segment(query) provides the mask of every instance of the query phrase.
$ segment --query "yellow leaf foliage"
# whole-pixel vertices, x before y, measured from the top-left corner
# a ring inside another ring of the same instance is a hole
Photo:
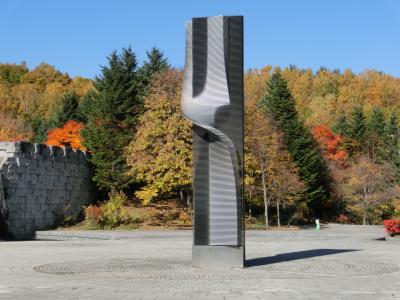
[[[191,124],[182,118],[180,108],[182,73],[175,70],[168,70],[163,72],[156,74],[150,87],[148,95],[145,99],[145,107],[146,111],[140,118],[137,132],[135,137],[126,149],[127,160],[130,167],[130,173],[139,181],[145,183],[141,190],[136,192],[136,196],[146,204],[161,194],[187,189],[191,185],[192,179],[192,152],[191,145],[192,141],[191,132]]]
[[[31,138],[33,132],[29,132],[25,127],[22,121],[13,118],[5,114],[0,111],[0,141],[16,141],[27,140]]]

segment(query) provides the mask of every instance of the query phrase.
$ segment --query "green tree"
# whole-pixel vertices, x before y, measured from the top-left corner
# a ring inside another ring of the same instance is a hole
[[[59,127],[63,126],[68,120],[82,121],[79,115],[79,98],[76,93],[72,92],[73,93],[68,93],[64,94],[61,100],[61,104],[54,117],[54,125],[55,127]]]
[[[293,159],[299,170],[299,177],[305,184],[307,204],[313,214],[317,216],[323,214],[324,206],[324,202],[329,195],[329,191],[326,176],[326,167],[320,151],[308,129],[305,128],[303,124],[299,119],[295,105],[295,101],[288,88],[286,80],[282,76],[280,72],[275,72],[272,76],[267,85],[267,91],[265,95],[261,100],[260,104],[273,118],[277,122],[278,126],[284,133],[288,149]]]
[[[29,72],[25,62],[24,62],[20,64],[0,64],[0,83],[4,83],[9,85],[14,86],[21,83],[22,76]]]
[[[385,159],[389,161],[393,167],[396,174],[396,176],[400,181],[400,129],[397,124],[398,122],[397,115],[393,112],[390,116],[385,128]]]
[[[166,70],[170,68],[170,66],[162,51],[155,47],[154,47],[149,51],[147,53],[147,59],[144,63],[142,67],[138,71],[138,75],[140,79],[140,87],[142,96],[144,96],[147,92],[153,76],[157,73],[161,71]]]
[[[348,135],[355,140],[360,143],[362,143],[366,133],[367,129],[366,120],[362,107],[355,107],[353,110],[349,126]]]
[[[84,99],[82,110],[85,116],[87,122],[82,133],[85,147],[92,153],[91,160],[95,170],[94,179],[99,189],[114,192],[128,187],[132,181],[132,177],[127,174],[128,169],[124,152],[125,148],[133,138],[138,117],[142,111],[142,104],[138,96],[137,62],[136,57],[131,48],[123,48],[121,55],[114,51],[108,58],[108,66],[102,66],[101,75],[94,80],[94,91],[88,93]]]
[[[46,119],[39,116],[32,116],[29,122],[34,133],[33,142],[38,143],[43,143],[46,141],[49,130],[56,128],[61,127],[69,120],[82,121],[79,114],[79,102],[78,97],[76,93],[72,92],[73,93],[65,93],[61,98],[58,107],[50,118]]]
[[[386,124],[384,114],[381,108],[377,107],[374,107],[370,118],[367,125],[366,141],[365,143],[366,149],[373,161],[380,159],[384,156],[383,153],[384,143],[383,138],[384,140],[385,128]]]
[[[30,116],[28,123],[30,127],[34,134],[32,140],[32,142],[37,143],[44,143],[44,142],[47,138],[47,136],[48,130],[52,128],[52,122],[44,119],[39,116],[32,116],[31,118]]]
[[[346,114],[342,111],[340,114],[333,127],[333,131],[338,134],[341,134],[342,136],[346,136],[348,132],[349,128],[349,125],[347,121]]]
[[[370,150],[369,145],[367,139],[368,128],[366,119],[362,107],[358,106],[359,107],[354,107],[351,116],[349,123],[347,134],[347,142],[345,142],[346,148],[351,158],[352,157],[359,154],[363,152],[367,152]]]
[[[371,117],[368,123],[368,129],[373,132],[376,133],[381,139],[384,135],[385,131],[385,126],[386,124],[384,114],[381,108],[379,107],[374,107]]]

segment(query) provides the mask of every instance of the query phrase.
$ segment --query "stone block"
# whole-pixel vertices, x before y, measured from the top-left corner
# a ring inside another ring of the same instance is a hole
[[[11,234],[17,239],[28,238],[37,227],[45,229],[54,225],[56,212],[68,206],[67,210],[72,213],[79,212],[85,204],[92,200],[90,175],[92,171],[87,162],[88,155],[82,152],[36,144],[22,143],[12,143],[0,142],[0,169],[7,184],[7,203],[10,211],[7,223]]]

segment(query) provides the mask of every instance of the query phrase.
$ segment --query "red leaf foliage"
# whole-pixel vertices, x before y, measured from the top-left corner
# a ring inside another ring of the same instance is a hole
[[[346,224],[350,223],[350,219],[345,215],[344,214],[340,214],[337,218],[337,222],[341,224]]]
[[[384,220],[384,226],[387,232],[392,236],[397,235],[395,234],[400,234],[400,220]]]
[[[322,149],[325,159],[334,161],[342,165],[345,164],[346,160],[348,156],[346,152],[340,148],[342,141],[342,137],[339,135],[333,133],[327,126],[323,125],[316,125],[312,130],[313,135],[315,139]]]

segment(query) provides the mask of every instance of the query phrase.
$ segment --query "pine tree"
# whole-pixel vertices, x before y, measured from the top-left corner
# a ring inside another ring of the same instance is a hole
[[[390,116],[390,117],[385,127],[385,133],[386,139],[384,140],[388,141],[389,144],[393,144],[393,145],[397,144],[400,140],[400,129],[397,124],[398,123],[398,119],[396,114],[393,112]]]
[[[45,119],[40,117],[34,117],[30,119],[30,124],[34,133],[33,142],[38,143],[44,143],[48,136],[48,134],[51,129],[60,128],[64,126],[68,120],[81,121],[81,119],[79,116],[79,105],[78,96],[74,93],[66,93],[61,97],[60,106],[49,119]]]
[[[381,138],[382,138],[385,132],[385,119],[384,114],[381,108],[377,107],[375,107],[372,112],[371,118],[370,119],[368,123],[368,129],[379,136]]]
[[[145,61],[142,67],[138,71],[138,75],[140,79],[140,84],[141,96],[147,95],[148,88],[154,74],[155,74],[161,71],[166,70],[170,68],[170,66],[162,51],[155,47],[154,46],[151,50],[147,52],[147,61]]]
[[[299,173],[300,179],[306,184],[306,194],[308,206],[314,215],[318,216],[323,214],[324,200],[326,200],[329,194],[328,184],[326,178],[326,166],[318,148],[310,132],[304,126],[300,120],[297,113],[294,100],[288,88],[286,81],[279,72],[275,72],[272,76],[267,85],[267,92],[260,102],[261,107],[267,111],[277,123],[278,127],[284,132],[286,143],[293,160],[299,169]]]
[[[67,93],[63,95],[62,100],[62,104],[61,106],[54,117],[54,123],[55,127],[60,127],[62,126],[69,120],[81,121],[78,110],[79,110],[79,102],[78,97],[76,93]]]
[[[384,114],[381,108],[375,107],[373,110],[370,118],[367,125],[367,130],[364,144],[365,146],[365,150],[367,150],[372,160],[374,161],[382,159],[384,156],[384,144],[385,124],[386,126]]]
[[[341,134],[342,136],[346,136],[348,132],[349,128],[349,125],[347,121],[346,114],[342,111],[339,116],[336,122],[333,127],[333,131],[337,134]]]
[[[366,120],[363,111],[362,107],[355,107],[353,110],[351,119],[350,121],[348,135],[355,140],[360,143],[362,142],[367,130]]]
[[[33,139],[32,137],[32,142],[37,143],[44,143],[44,142],[47,138],[47,134],[49,129],[52,127],[49,121],[42,118],[41,117],[33,116],[28,119],[28,122],[34,134]]]
[[[124,153],[124,149],[132,139],[135,131],[135,127],[138,117],[142,111],[142,104],[138,96],[137,62],[134,52],[129,48],[121,50],[123,52],[119,55],[114,51],[108,58],[108,66],[102,67],[101,75],[97,77],[94,82],[95,91],[90,92],[83,101],[82,107],[82,111],[86,116],[86,122],[85,129],[81,131],[84,139],[84,146],[92,153],[91,157],[91,161],[95,169],[95,173],[93,179],[101,190],[110,191],[114,191],[121,190],[129,186],[133,178],[127,175],[128,169]]]
[[[398,122],[397,115],[393,112],[390,117],[386,125],[385,130],[385,159],[389,161],[393,167],[396,173],[397,178],[400,180],[400,129],[397,124]]]

